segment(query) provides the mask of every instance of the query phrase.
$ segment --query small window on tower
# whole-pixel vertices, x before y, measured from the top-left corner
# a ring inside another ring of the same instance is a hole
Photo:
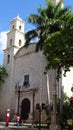
[[[21,24],[19,27],[19,30],[21,30]]]
[[[10,55],[8,55],[7,60],[8,65],[10,61]]]
[[[10,39],[10,47],[12,44],[12,39]]]
[[[21,40],[19,40],[19,46],[21,46]]]
[[[14,25],[13,24],[12,29],[14,29]]]

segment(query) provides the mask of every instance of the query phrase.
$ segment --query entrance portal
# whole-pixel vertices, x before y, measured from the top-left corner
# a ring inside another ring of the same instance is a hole
[[[24,99],[23,100],[21,104],[21,119],[23,120],[27,120],[29,116],[30,110],[30,101],[26,98]]]

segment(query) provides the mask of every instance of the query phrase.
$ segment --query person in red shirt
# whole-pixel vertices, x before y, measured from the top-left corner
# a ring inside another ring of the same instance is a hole
[[[18,125],[19,127],[20,117],[18,114],[16,117],[16,121],[17,127]]]
[[[10,118],[10,109],[7,109],[6,120],[6,127],[8,127]]]

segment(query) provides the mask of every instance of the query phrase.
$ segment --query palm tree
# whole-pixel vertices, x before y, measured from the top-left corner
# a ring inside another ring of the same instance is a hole
[[[1,83],[4,83],[5,80],[4,80],[8,75],[4,66],[0,65],[0,86],[1,88]]]
[[[47,1],[47,3],[45,4],[47,4],[46,8],[43,8],[39,7],[38,10],[38,14],[31,14],[28,18],[28,22],[34,25],[35,27],[36,28],[29,31],[25,34],[26,41],[25,44],[28,45],[29,45],[29,41],[31,44],[31,40],[35,39],[33,38],[38,38],[38,41],[35,42],[37,42],[36,47],[36,51],[40,50],[39,49],[43,50],[44,53],[47,58],[48,63],[46,67],[46,73],[48,69],[52,68],[57,71],[57,79],[59,79],[61,72],[61,67],[59,63],[58,65],[59,59],[58,61],[56,57],[55,58],[56,60],[52,60],[54,56],[54,54],[52,50],[53,50],[53,45],[52,48],[51,47],[50,51],[48,51],[49,49],[48,44],[47,44],[48,42],[50,47],[51,43],[50,45],[51,40],[47,40],[47,38],[49,39],[48,37],[52,36],[57,33],[62,32],[63,39],[61,36],[62,41],[64,42],[66,40],[64,36],[65,31],[66,32],[65,28],[69,29],[68,28],[68,27],[70,24],[69,22],[72,16],[72,11],[71,9],[66,7],[64,8],[61,7],[63,0],[62,0],[56,5],[51,2],[52,1]],[[49,38],[52,39],[52,42],[53,44],[55,40],[58,45],[60,39],[60,37],[57,43],[57,37],[56,39],[52,37],[53,38]],[[69,71],[68,65],[67,66],[65,69],[65,73],[68,69]],[[54,47],[55,49],[55,45],[54,43]],[[51,57],[50,59],[48,58]]]
[[[47,6],[48,7],[44,8],[39,7],[37,11],[38,11],[38,14],[32,14],[29,16],[27,21],[35,26],[35,29],[33,29],[29,31],[25,34],[26,42],[25,44],[28,45],[28,44],[32,39],[37,38],[38,38],[37,44],[38,43],[36,47],[36,50],[41,49],[42,49],[43,46],[45,42],[46,37],[51,34],[58,31],[62,30],[64,27],[64,23],[65,25],[67,17],[71,12],[72,11],[68,8],[61,8],[61,3],[62,5],[63,0],[62,0],[56,5],[49,1],[47,1]]]
[[[58,56],[60,55],[58,54],[57,53],[56,49],[53,48],[57,48],[59,49],[58,50],[59,50],[61,49],[57,47],[60,39],[61,38],[63,37],[59,37],[58,43],[56,38],[56,44],[55,44],[54,44],[55,38],[53,39],[49,37],[53,36],[55,34],[62,32],[63,32],[61,36],[63,36],[66,30],[65,31],[65,27],[67,28],[69,24],[70,18],[72,17],[72,13],[70,8],[62,8],[61,5],[63,1],[64,0],[62,0],[56,5],[49,1],[47,1],[47,5],[45,9],[41,8],[42,7],[38,8],[38,14],[31,14],[28,18],[28,22],[34,25],[35,25],[35,29],[28,31],[25,35],[26,41],[26,45],[29,45],[29,41],[31,44],[31,40],[35,38],[38,38],[38,41],[35,42],[37,42],[36,47],[36,51],[39,51],[37,50],[42,49],[47,59],[47,64],[46,71],[49,71],[47,70],[53,68],[57,73],[57,77],[58,81],[61,73],[61,65],[60,67],[61,60],[59,64],[58,61],[59,63],[59,59],[57,58],[57,54]],[[54,102],[56,103],[56,94],[55,92],[54,99],[55,99]],[[65,39],[66,41],[65,37],[62,39],[61,39],[64,43]],[[55,56],[55,52],[51,50],[55,50],[56,51],[56,58]],[[54,108],[53,111],[54,113],[55,111],[55,116],[56,114],[56,110],[54,111]],[[53,108],[55,107],[55,105],[57,104],[53,104]],[[48,38],[52,39],[52,43],[51,44],[51,40],[48,40],[50,39]],[[55,90],[56,92],[56,87]],[[54,46],[56,45],[56,47]],[[56,115],[55,117],[56,119]],[[62,48],[63,50],[63,47]],[[61,58],[62,60],[62,57]],[[67,60],[67,57],[66,58]],[[56,86],[56,83],[55,84]]]

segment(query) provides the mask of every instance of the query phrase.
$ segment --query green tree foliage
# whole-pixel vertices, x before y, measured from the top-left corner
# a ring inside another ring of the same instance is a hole
[[[28,18],[28,22],[34,25],[35,27],[35,29],[29,31],[25,34],[26,40],[26,45],[28,45],[29,41],[30,41],[35,38],[39,38],[38,39],[36,46],[36,51],[40,50],[38,49],[43,49],[43,51],[45,55],[47,58],[48,63],[46,67],[46,71],[51,68],[56,70],[57,72],[57,79],[59,79],[61,72],[61,68],[63,67],[65,72],[68,71],[70,66],[73,66],[72,57],[73,53],[72,49],[73,49],[72,43],[73,39],[72,41],[73,34],[72,36],[73,29],[72,25],[73,17],[72,10],[69,8],[61,8],[61,3],[62,5],[63,0],[62,0],[56,5],[54,4],[49,1],[48,0],[46,8],[39,7],[37,11],[39,12],[36,14],[31,14]]]
[[[67,120],[70,115],[72,115],[72,113],[70,109],[70,101],[68,96],[65,92],[64,94],[63,101],[63,106],[62,113],[60,113],[60,99],[56,99],[58,100],[57,103],[57,110],[59,118],[59,122],[62,128],[66,126],[67,124]],[[52,103],[50,107],[47,103],[45,109],[45,110],[45,111],[48,118],[47,119],[48,126],[49,125],[50,125],[51,119],[50,115],[51,117],[50,113],[49,108],[51,108],[51,112],[53,108],[53,104]]]
[[[64,77],[67,71],[70,71],[69,67],[70,68],[72,65],[73,67],[73,14],[71,14],[67,16],[68,17],[64,19],[66,19],[66,22],[65,22],[63,27],[62,30],[55,32],[49,36],[47,36],[47,39],[45,41],[46,44],[44,44],[44,53],[49,61],[47,65],[47,69],[51,67],[57,70],[58,77],[58,79],[61,73],[61,68],[65,69],[64,70]]]
[[[5,79],[8,75],[4,66],[0,65],[0,84],[4,82],[5,80]]]
[[[37,44],[38,48],[42,48],[42,44],[43,44],[46,38],[46,36],[50,35],[50,34],[55,32],[61,30],[64,23],[66,21],[64,17],[72,11],[68,8],[61,8],[61,3],[62,5],[63,0],[61,0],[61,2],[56,5],[50,2],[51,1],[47,2],[47,4],[46,8],[39,7],[37,10],[38,13],[36,14],[32,14],[29,16],[27,21],[35,26],[35,29],[29,31],[25,34],[26,40],[27,45],[28,43],[28,42],[32,40],[34,38],[38,37],[38,43],[37,41],[38,45]]]
[[[63,110],[61,111],[63,111],[61,116],[60,114],[60,123],[61,127],[66,127],[67,125],[67,121],[68,117],[72,114],[70,110],[70,102],[69,98],[65,92],[64,95],[63,106]]]

